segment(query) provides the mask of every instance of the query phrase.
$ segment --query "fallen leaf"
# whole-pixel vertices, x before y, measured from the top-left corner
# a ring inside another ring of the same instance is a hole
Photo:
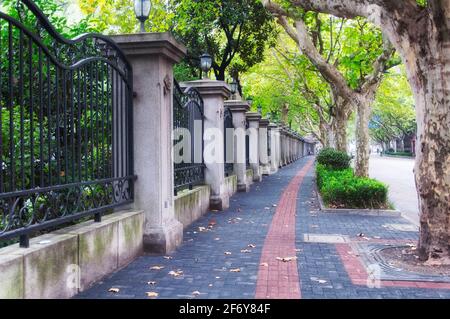
[[[150,281],[146,284],[151,285],[156,285],[156,281]]]
[[[213,287],[213,284],[209,284],[208,287]]]
[[[319,283],[324,284],[322,283],[327,283],[327,281],[325,280],[318,280]]]
[[[243,210],[240,208],[238,208],[237,211],[240,212]]]
[[[201,232],[205,232],[206,231],[206,227],[204,227],[200,226],[199,228],[198,226],[198,231]]]
[[[230,269],[230,272],[239,272],[242,270],[240,268],[236,268],[234,269]]]
[[[153,266],[149,269],[154,270],[160,270],[166,268],[163,266],[159,266],[155,265],[157,266]]]
[[[268,263],[261,263],[260,266],[267,267],[268,267]]]
[[[170,260],[174,258],[171,256],[165,256],[162,258]]]
[[[249,253],[252,251],[248,249],[244,249],[239,252],[244,253]]]
[[[360,232],[362,233],[360,233],[356,236],[360,237],[364,237],[365,236],[364,233]]]
[[[114,293],[117,293],[121,290],[118,288],[111,288],[107,291]]]
[[[199,295],[202,294],[198,291],[194,291],[193,290],[192,295]]]
[[[257,246],[253,244],[249,244],[248,247],[253,248],[255,248]]]
[[[213,239],[216,241],[219,241],[220,239],[221,238],[217,237]]]
[[[158,297],[159,294],[156,292],[146,292],[147,297]]]
[[[224,252],[225,255],[231,255],[232,253],[228,251]]]
[[[292,261],[297,260],[297,257],[295,256],[291,256],[293,257],[276,257],[277,260],[284,262],[288,262]]]
[[[270,210],[270,207],[264,207],[265,210]]]
[[[273,204],[272,207],[277,207],[277,205],[275,204]]]
[[[208,224],[208,227],[214,227],[217,223],[215,219],[211,219]]]
[[[218,279],[222,278],[219,276],[214,277],[217,279]]]
[[[182,275],[183,275],[183,271],[179,270],[173,271],[173,270],[168,273],[168,274],[174,277],[178,277]]]

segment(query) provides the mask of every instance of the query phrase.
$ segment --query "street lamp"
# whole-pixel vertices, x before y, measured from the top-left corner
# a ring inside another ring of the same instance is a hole
[[[252,106],[253,102],[253,98],[252,97],[248,97],[247,100],[248,103],[250,107]]]
[[[233,80],[230,85],[231,91],[232,94],[234,95],[238,90],[238,85],[237,81],[233,78]]]
[[[262,106],[260,105],[258,105],[257,110],[260,115],[262,115]]]
[[[145,27],[145,22],[149,17],[150,12],[151,10],[152,4],[150,0],[134,0],[134,9],[136,17],[140,22],[140,32],[144,33],[146,32]]]
[[[211,68],[212,64],[212,58],[208,53],[204,53],[204,54],[200,56],[200,65],[201,69],[205,74],[204,79],[208,78],[208,73]]]

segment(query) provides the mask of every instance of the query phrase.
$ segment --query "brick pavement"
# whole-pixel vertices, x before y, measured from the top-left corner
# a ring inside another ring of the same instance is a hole
[[[345,236],[351,242],[413,243],[417,240],[418,232],[392,230],[388,224],[409,224],[400,217],[344,215],[333,215],[319,211],[314,188],[314,170],[309,167],[311,157],[300,160],[282,169],[276,174],[264,178],[262,182],[252,185],[250,193],[239,193],[232,197],[229,209],[223,212],[210,212],[185,230],[184,241],[181,247],[169,257],[143,255],[123,269],[112,274],[86,291],[79,294],[76,298],[148,298],[146,292],[157,292],[159,298],[220,298],[235,299],[266,298],[450,298],[450,291],[447,284],[425,282],[409,284],[404,281],[384,281],[378,289],[367,286],[367,271],[351,248],[350,243],[309,242],[304,240],[304,234]],[[298,257],[287,262],[279,261],[275,257],[294,257]],[[118,293],[108,292],[112,287],[120,289]],[[170,275],[171,271],[181,271],[179,276]],[[151,270],[153,266],[165,267],[158,270]],[[207,228],[208,224],[215,224],[212,228]],[[363,232],[365,238],[357,237]]]

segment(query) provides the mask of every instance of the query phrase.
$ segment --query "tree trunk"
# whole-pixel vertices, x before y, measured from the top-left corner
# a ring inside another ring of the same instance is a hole
[[[284,103],[282,106],[281,115],[281,121],[284,125],[288,125],[288,123],[289,107],[288,103]]]
[[[340,151],[347,153],[348,152],[347,143],[347,130],[348,118],[346,110],[343,106],[338,106],[340,107],[336,107],[336,111],[334,116],[333,127],[333,131],[335,143],[335,148]]]
[[[449,71],[450,61],[450,43],[442,44],[440,52],[436,54],[436,60],[428,65],[424,74],[416,74],[411,81],[416,98],[416,106],[418,129],[418,142],[416,146],[416,156],[415,175],[420,204],[420,230],[419,251],[422,261],[432,257],[448,257],[450,253],[450,137],[450,75]],[[422,81],[418,81],[419,76],[423,76]]]
[[[366,101],[366,103],[361,103],[357,108],[356,136],[356,148],[355,171],[355,175],[362,177],[368,177],[369,167],[369,139],[370,141],[368,125],[370,119],[371,113],[371,108]]]

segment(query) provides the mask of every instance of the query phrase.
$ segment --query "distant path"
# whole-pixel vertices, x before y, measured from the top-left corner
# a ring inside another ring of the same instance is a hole
[[[417,196],[413,172],[414,160],[406,158],[380,157],[379,155],[374,155],[370,157],[369,176],[375,178],[389,185],[389,197],[397,209],[401,211],[403,216],[418,226],[419,224],[419,213]]]

